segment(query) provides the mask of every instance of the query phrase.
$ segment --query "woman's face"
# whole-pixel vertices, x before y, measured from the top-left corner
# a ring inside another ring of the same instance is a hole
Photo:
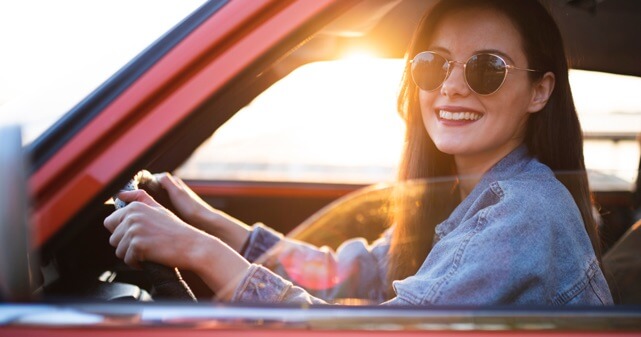
[[[419,89],[419,100],[425,128],[438,149],[443,152],[454,155],[459,173],[482,173],[523,142],[529,113],[534,112],[531,103],[534,93],[526,71],[510,70],[502,87],[496,92],[487,96],[481,96],[470,90],[465,81],[462,64],[452,64],[451,73],[439,89],[430,92]],[[521,68],[528,68],[526,57],[523,51],[520,35],[509,19],[502,14],[491,10],[466,10],[446,18],[438,25],[428,50],[437,52],[450,60],[464,62],[477,53],[490,52],[502,56],[508,64]]]

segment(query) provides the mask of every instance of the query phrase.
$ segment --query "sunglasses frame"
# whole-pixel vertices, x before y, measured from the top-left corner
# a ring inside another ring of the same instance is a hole
[[[437,90],[442,87],[443,83],[449,78],[454,64],[459,64],[463,66],[463,74],[466,85],[474,93],[481,96],[488,96],[494,94],[502,87],[506,80],[508,74],[510,70],[519,70],[533,72],[540,72],[542,71],[531,69],[518,67],[508,64],[506,60],[499,55],[492,53],[478,53],[471,56],[464,62],[448,59],[444,56],[434,51],[424,51],[415,55],[413,59],[409,61],[411,66],[410,71],[413,82],[419,89],[430,92]],[[468,82],[466,70],[468,64],[472,58],[480,56],[481,55],[489,55],[498,58],[503,64],[505,68],[502,81],[494,91],[486,94],[479,93],[475,90],[472,87]],[[415,78],[413,68],[415,61],[418,56],[426,53],[433,54],[443,58],[447,63],[447,67],[445,76],[441,82],[436,88],[428,90],[420,87]]]

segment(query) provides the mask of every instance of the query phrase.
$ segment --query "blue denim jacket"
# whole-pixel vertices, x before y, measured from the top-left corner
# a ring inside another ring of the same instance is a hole
[[[394,281],[393,286],[396,296],[385,302],[387,253],[389,246],[389,234],[370,245],[361,239],[349,240],[334,252],[326,248],[319,248],[289,239],[261,225],[254,227],[245,256],[253,264],[233,294],[232,301],[254,303],[325,303],[348,297],[366,298],[377,303],[404,305],[489,305],[493,304],[592,305],[612,304],[612,297],[585,230],[580,213],[570,194],[549,168],[530,156],[525,146],[521,146],[500,161],[484,175],[468,196],[457,206],[448,219],[437,226],[433,248],[416,274],[403,280]]]

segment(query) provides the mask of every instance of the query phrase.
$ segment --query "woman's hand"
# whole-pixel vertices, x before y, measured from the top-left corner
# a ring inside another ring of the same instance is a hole
[[[183,219],[190,224],[200,229],[203,225],[209,213],[217,212],[211,206],[204,201],[179,178],[175,177],[168,173],[161,173],[154,175],[162,187],[162,188],[166,190],[173,205]]]
[[[217,238],[188,225],[175,215],[159,204],[143,190],[120,192],[118,198],[129,205],[114,212],[104,220],[104,225],[112,234],[108,242],[116,248],[116,255],[129,265],[135,267],[140,267],[140,262],[149,261],[159,263],[164,265],[193,271],[198,274],[209,287],[220,296],[227,298],[231,297],[231,292],[221,293],[222,290],[234,289],[236,285],[249,267],[249,263],[232,249]]]
[[[151,261],[160,263],[168,266],[189,269],[187,254],[192,253],[192,248],[197,247],[214,238],[209,238],[203,233],[185,223],[175,215],[159,204],[143,190],[120,192],[119,199],[129,204],[114,212],[104,220],[104,225],[112,234],[108,242],[116,248],[116,256],[122,259],[130,266],[138,267],[140,261]]]
[[[204,231],[221,239],[231,247],[238,252],[242,247],[249,234],[250,230],[249,226],[219,210],[214,209],[204,201],[179,178],[173,176],[168,173],[155,174],[161,186],[167,191],[173,205],[181,217],[190,224]]]

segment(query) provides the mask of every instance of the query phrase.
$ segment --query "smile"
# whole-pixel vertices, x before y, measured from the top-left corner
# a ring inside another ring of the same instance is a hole
[[[452,112],[443,110],[439,110],[439,118],[445,120],[461,121],[464,120],[471,121],[475,121],[481,118],[482,116],[483,115],[475,112]]]

